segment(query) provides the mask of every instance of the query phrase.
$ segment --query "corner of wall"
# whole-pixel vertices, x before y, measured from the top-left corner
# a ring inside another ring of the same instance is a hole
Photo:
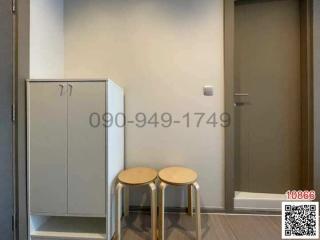
[[[64,77],[64,0],[31,0],[30,3],[30,78],[60,78]]]

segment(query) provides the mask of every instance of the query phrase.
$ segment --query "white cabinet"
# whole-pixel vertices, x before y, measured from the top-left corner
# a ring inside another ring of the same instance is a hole
[[[37,227],[54,222],[57,227],[57,220],[52,221],[49,217],[60,216],[61,223],[70,221],[82,222],[81,217],[86,219],[105,218],[106,225],[105,232],[105,239],[110,239],[114,230],[114,211],[111,206],[114,206],[114,196],[113,189],[116,176],[124,167],[124,130],[122,126],[113,125],[106,128],[103,120],[106,113],[117,114],[123,114],[123,90],[111,81],[107,80],[27,80],[28,112],[28,178],[30,226],[31,237],[47,237],[43,231],[37,233]],[[93,126],[90,121],[90,116],[94,116],[94,122]],[[68,221],[62,217],[68,217]],[[64,228],[61,224],[60,229]]]

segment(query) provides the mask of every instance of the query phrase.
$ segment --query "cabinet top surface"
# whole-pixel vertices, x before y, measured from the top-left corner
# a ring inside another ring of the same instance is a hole
[[[90,81],[97,82],[102,82],[111,81],[111,79],[107,78],[78,78],[80,79],[72,78],[68,79],[60,78],[48,79],[43,78],[39,79],[26,79],[26,82],[86,82]]]

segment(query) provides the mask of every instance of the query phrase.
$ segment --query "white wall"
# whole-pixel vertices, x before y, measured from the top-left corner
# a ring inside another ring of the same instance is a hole
[[[64,76],[64,32],[63,9],[64,5],[62,0],[31,0],[30,3],[30,65],[30,78],[58,78]]]
[[[219,114],[224,111],[223,60],[223,0],[139,0],[135,1],[117,0],[102,1],[98,0],[66,0],[64,12],[65,22],[65,74],[67,78],[87,77],[91,78],[108,76],[125,88],[126,102],[126,112],[129,120],[133,120],[136,113],[143,112],[150,116],[154,112],[169,112],[179,121],[186,112],[205,112],[207,119],[212,112]],[[181,165],[195,169],[199,173],[202,207],[223,207],[224,183],[224,130],[221,126],[214,127],[202,123],[200,128],[191,127],[187,129],[183,123],[169,128],[147,126],[143,128],[138,128],[132,124],[126,128],[126,167],[141,166],[150,166],[158,169],[173,165]],[[169,190],[167,206],[180,206],[184,204],[186,195],[180,191]],[[209,84],[214,86],[214,97],[206,97],[202,96],[202,87]],[[136,205],[142,203],[144,198],[136,190],[131,203]],[[195,125],[196,119],[192,118],[191,125]]]

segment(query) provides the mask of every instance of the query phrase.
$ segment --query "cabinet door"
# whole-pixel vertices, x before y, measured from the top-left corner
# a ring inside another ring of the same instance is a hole
[[[106,138],[105,129],[102,125],[96,126],[98,119],[105,113],[106,105],[106,87],[105,82],[69,82],[68,110],[68,213],[71,215],[94,216],[105,216],[105,210],[106,172],[105,168],[106,150]],[[94,126],[91,126],[90,121],[91,113],[93,117]]]
[[[31,213],[46,213],[58,215],[67,213],[67,103],[66,84],[59,82],[54,82],[48,83],[42,82],[30,83],[29,90],[28,112],[29,122],[28,126],[29,130],[28,140],[29,144],[29,181],[30,207]]]

